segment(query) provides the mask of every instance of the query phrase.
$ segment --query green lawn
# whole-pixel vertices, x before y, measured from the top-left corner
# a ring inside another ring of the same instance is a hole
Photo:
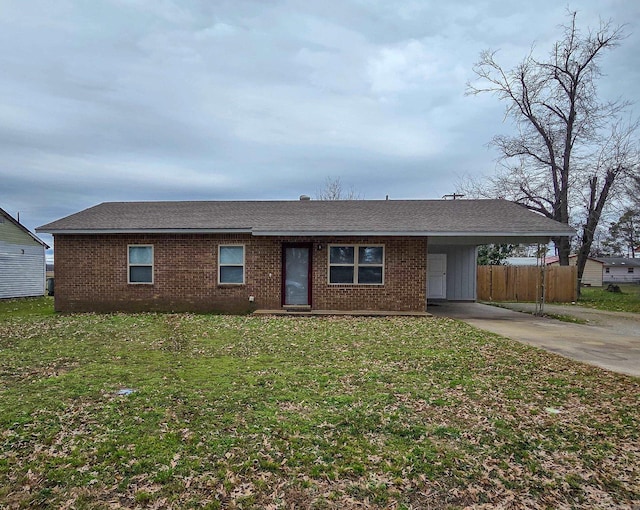
[[[636,284],[621,284],[619,286],[622,292],[620,293],[609,292],[605,290],[606,286],[601,288],[595,287],[585,287],[581,289],[581,295],[579,299],[579,305],[585,306],[602,310],[630,312],[640,313],[640,285]]]
[[[468,505],[540,508],[609,508],[640,503],[640,380],[580,364],[489,334],[452,320],[429,318],[301,318],[174,314],[54,315],[50,300],[0,301],[0,507],[17,508],[342,508],[461,508]],[[117,392],[127,388],[135,390],[127,396]]]

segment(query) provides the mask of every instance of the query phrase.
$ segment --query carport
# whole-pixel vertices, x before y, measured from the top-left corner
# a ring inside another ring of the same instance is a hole
[[[499,234],[495,232],[475,232],[464,235],[432,235],[428,238],[427,261],[427,308],[430,313],[432,304],[441,300],[471,302],[478,300],[477,286],[477,264],[478,246],[492,244],[509,244],[538,245],[538,252],[551,241],[551,234],[540,232],[536,233],[508,232],[507,226],[502,226],[503,232]],[[562,236],[573,236],[574,231],[568,227]],[[540,259],[541,268],[544,267],[544,260]]]

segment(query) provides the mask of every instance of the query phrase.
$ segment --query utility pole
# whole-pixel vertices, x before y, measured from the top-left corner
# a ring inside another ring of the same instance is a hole
[[[465,196],[464,194],[460,194],[455,192],[452,194],[447,194],[442,197],[444,199],[451,198],[454,200],[458,199],[456,198],[461,198]]]

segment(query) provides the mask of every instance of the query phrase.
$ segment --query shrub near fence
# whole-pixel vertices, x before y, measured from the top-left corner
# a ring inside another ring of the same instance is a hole
[[[541,268],[534,266],[477,266],[477,299],[483,301],[536,301],[537,297],[541,295],[543,278]],[[569,302],[577,300],[576,288],[577,270],[576,266],[546,266],[544,270],[544,280],[545,302]]]

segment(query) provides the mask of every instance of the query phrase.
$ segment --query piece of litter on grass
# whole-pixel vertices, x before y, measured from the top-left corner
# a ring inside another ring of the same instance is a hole
[[[546,409],[545,407],[545,411],[550,414],[560,414],[562,411],[558,409],[550,407],[547,407]]]
[[[117,393],[117,395],[122,395],[127,396],[131,394],[136,390],[133,389],[126,388],[119,390]]]

